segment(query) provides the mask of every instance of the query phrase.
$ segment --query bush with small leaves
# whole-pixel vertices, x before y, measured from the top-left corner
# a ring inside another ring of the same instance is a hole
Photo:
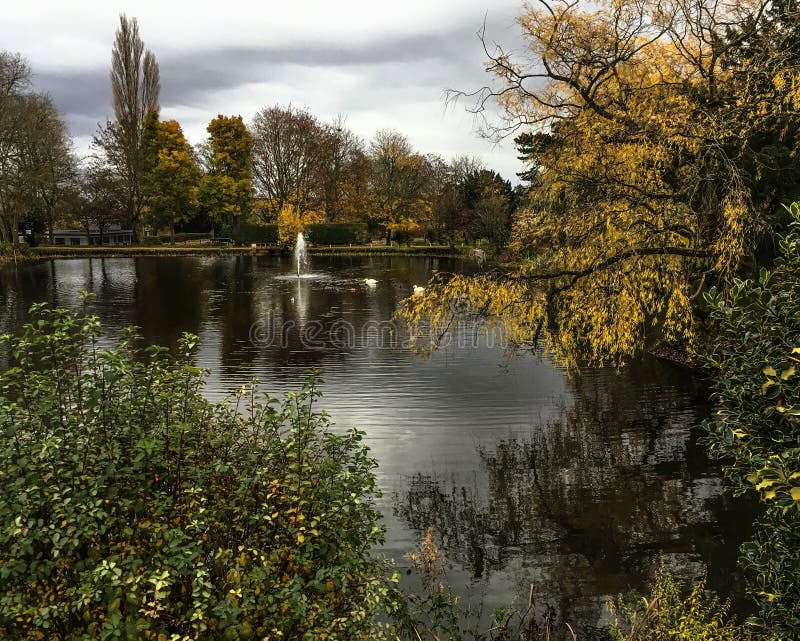
[[[385,535],[371,498],[378,493],[372,460],[359,432],[331,433],[327,414],[316,410],[318,395],[314,377],[303,390],[276,401],[248,385],[223,404],[210,402],[202,396],[205,374],[191,363],[198,338],[184,335],[177,357],[160,347],[143,347],[134,329],[128,330],[115,348],[101,347],[101,330],[97,318],[37,304],[20,336],[2,338],[10,366],[1,378],[0,405],[0,626],[3,638],[76,640],[101,639],[157,640],[300,639],[382,639],[387,628],[379,621],[397,593],[385,565],[370,554]]]
[[[766,508],[756,524],[753,540],[743,545],[741,561],[751,577],[750,590],[760,605],[760,614],[752,622],[771,629],[782,638],[800,639],[800,312],[800,205],[794,203],[790,209],[793,221],[787,236],[780,241],[780,255],[772,270],[762,269],[757,280],[738,280],[725,292],[710,291],[706,299],[717,328],[716,344],[704,361],[714,379],[714,399],[718,407],[716,418],[705,423],[711,452],[726,461],[725,474],[734,494],[756,493]]]

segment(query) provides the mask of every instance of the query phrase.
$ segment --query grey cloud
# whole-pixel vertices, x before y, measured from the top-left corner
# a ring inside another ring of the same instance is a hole
[[[441,109],[426,110],[431,114],[445,111],[441,98],[443,88],[475,89],[486,81],[481,65],[484,58],[476,33],[480,25],[464,20],[437,30],[429,28],[411,36],[384,36],[377,32],[370,41],[345,41],[347,34],[341,34],[342,41],[304,42],[300,33],[294,45],[236,46],[198,43],[191,50],[156,48],[162,75],[162,106],[177,114],[187,130],[201,136],[206,118],[215,113],[243,113],[257,105],[270,105],[281,100],[269,95],[254,98],[251,84],[263,84],[288,89],[299,104],[318,114],[370,114],[366,121],[375,122],[374,114],[387,115],[388,121],[407,131],[439,130],[441,124],[410,120],[430,117],[420,115],[419,105],[441,103]],[[86,142],[95,132],[98,124],[112,115],[109,73],[110,49],[107,60],[98,61],[97,68],[64,70],[34,69],[36,88],[49,92],[68,119],[73,136]],[[511,14],[494,14],[488,33],[512,47]],[[467,125],[462,138],[454,131],[449,143],[454,151],[481,148],[481,143],[474,141]],[[447,152],[438,145],[419,140],[421,150]],[[337,87],[333,78],[347,77],[348,90]],[[416,106],[416,116],[411,116],[412,106]],[[509,167],[516,160],[510,154]]]
[[[158,55],[162,73],[162,103],[167,104],[190,104],[210,92],[231,89],[253,82],[291,81],[292,67],[350,70],[363,77],[363,82],[374,88],[383,87],[411,88],[421,86],[439,89],[448,81],[473,76],[476,68],[464,64],[465,57],[479,59],[475,25],[461,25],[444,32],[432,32],[412,36],[378,39],[359,44],[329,43],[299,44],[288,47],[241,47],[209,48],[188,52],[168,52]],[[35,77],[38,88],[49,91],[63,112],[102,120],[110,113],[110,92],[107,67],[88,70],[41,72]],[[382,72],[386,64],[392,67],[392,75]],[[78,135],[86,132],[74,131]]]
[[[465,42],[477,43],[474,31],[461,29],[440,34],[434,33],[398,39],[378,40],[365,44],[348,46],[344,44],[304,44],[281,48],[239,48],[209,49],[189,54],[161,57],[164,97],[169,100],[175,97],[186,101],[186,96],[209,90],[229,89],[246,83],[268,81],[278,79],[287,80],[286,68],[301,67],[312,69],[337,69],[354,71],[360,74],[368,74],[369,70],[387,64],[418,68],[426,64],[440,64],[463,57]],[[418,70],[411,78],[403,79],[398,86],[421,79]]]

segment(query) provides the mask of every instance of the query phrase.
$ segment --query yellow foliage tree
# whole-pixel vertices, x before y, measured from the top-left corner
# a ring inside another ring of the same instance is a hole
[[[308,225],[324,222],[324,214],[316,210],[309,210],[301,212],[298,208],[290,204],[285,204],[280,211],[278,215],[278,228],[279,244],[284,247],[290,247],[294,245],[298,235],[304,231]]]
[[[490,53],[488,69],[499,82],[476,93],[475,111],[482,114],[491,101],[499,105],[505,118],[486,132],[501,137],[521,130],[527,134],[528,161],[536,176],[530,195],[530,207],[517,213],[511,241],[512,267],[477,278],[438,279],[423,296],[407,302],[399,314],[417,329],[452,316],[454,296],[464,303],[456,307],[506,325],[512,339],[531,346],[543,337],[556,358],[567,365],[609,362],[620,364],[656,339],[693,346],[698,335],[693,302],[708,282],[727,278],[748,267],[758,234],[768,229],[780,201],[800,182],[794,157],[798,130],[796,57],[786,51],[799,21],[796,12],[776,14],[767,2],[606,0],[591,7],[567,0],[551,0],[527,6],[518,21],[528,46],[527,56],[516,58],[499,49]]]

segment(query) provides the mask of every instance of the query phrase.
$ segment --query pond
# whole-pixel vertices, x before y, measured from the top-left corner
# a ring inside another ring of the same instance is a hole
[[[407,569],[404,553],[415,546],[428,527],[435,527],[442,538],[452,587],[472,602],[485,601],[486,609],[525,601],[532,583],[539,603],[551,603],[565,619],[580,627],[602,624],[607,598],[632,588],[642,590],[660,559],[682,578],[695,579],[708,569],[709,587],[738,600],[742,582],[736,567],[737,547],[746,536],[752,508],[723,494],[718,466],[707,460],[697,432],[690,429],[709,412],[703,387],[686,371],[654,359],[642,359],[621,372],[593,368],[572,379],[545,359],[529,354],[513,354],[468,334],[427,358],[412,352],[388,323],[398,303],[437,270],[457,271],[467,268],[456,259],[376,257],[312,257],[313,278],[286,278],[293,268],[289,257],[163,257],[42,261],[0,268],[0,332],[15,331],[25,320],[27,307],[40,300],[71,308],[79,308],[82,289],[96,293],[93,309],[109,332],[136,324],[147,341],[173,345],[184,330],[203,338],[198,363],[211,370],[207,393],[216,399],[256,376],[273,395],[298,388],[310,367],[324,370],[323,403],[340,428],[360,427],[380,464],[378,475],[384,494],[379,503],[389,529],[385,553]]]

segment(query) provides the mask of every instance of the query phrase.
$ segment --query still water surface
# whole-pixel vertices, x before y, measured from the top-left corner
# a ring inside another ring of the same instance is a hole
[[[511,356],[483,341],[454,344],[426,359],[414,354],[391,336],[386,325],[397,305],[436,270],[463,270],[459,261],[413,257],[312,257],[312,269],[318,278],[285,278],[293,271],[290,259],[277,257],[153,258],[43,261],[0,269],[0,332],[15,331],[25,320],[30,304],[42,300],[72,308],[80,307],[80,290],[96,293],[93,309],[109,332],[137,324],[146,340],[172,346],[183,331],[197,333],[203,341],[198,364],[211,369],[207,394],[216,398],[256,376],[273,395],[298,388],[310,367],[324,370],[323,403],[340,428],[360,427],[380,464],[378,476],[385,495],[379,501],[389,529],[385,552],[406,568],[405,554],[431,525],[441,534],[454,589],[474,601],[484,599],[489,609],[527,598],[529,584],[535,584],[539,603],[551,603],[572,623],[588,627],[602,622],[606,598],[632,588],[641,590],[661,557],[682,578],[695,579],[708,567],[710,587],[727,596],[741,593],[735,558],[750,518],[749,509],[723,494],[718,468],[708,461],[691,428],[708,413],[703,389],[686,372],[653,359],[640,360],[621,373],[594,368],[571,380],[549,362],[524,353]]]

